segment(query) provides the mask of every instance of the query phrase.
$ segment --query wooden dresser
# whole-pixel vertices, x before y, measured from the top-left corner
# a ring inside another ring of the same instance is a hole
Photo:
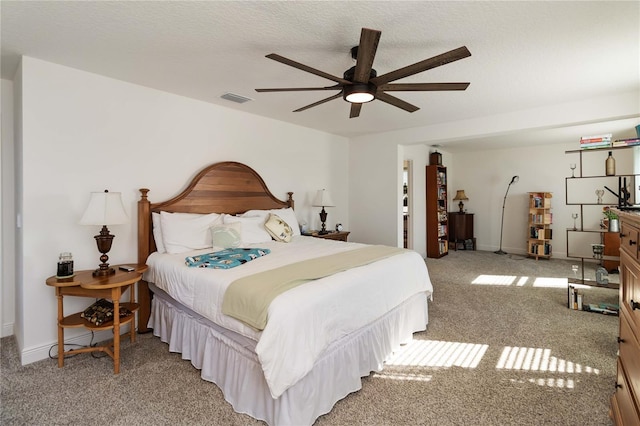
[[[619,212],[621,224],[620,241],[620,304],[619,353],[617,363],[617,375],[615,392],[611,399],[611,417],[616,425],[640,425],[640,253],[638,247],[638,242],[640,235],[640,212]]]

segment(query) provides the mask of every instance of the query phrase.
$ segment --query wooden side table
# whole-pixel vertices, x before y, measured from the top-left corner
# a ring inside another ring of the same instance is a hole
[[[329,233],[325,234],[320,234],[317,231],[312,233],[309,235],[316,238],[320,238],[333,240],[342,241],[346,242],[349,234],[351,232],[347,231],[330,231]]]
[[[116,273],[110,276],[98,277],[93,277],[93,270],[78,271],[72,278],[59,279],[55,276],[47,278],[46,284],[55,288],[56,296],[58,300],[58,367],[64,367],[64,355],[98,351],[104,352],[112,358],[114,363],[114,374],[118,374],[120,367],[120,327],[127,324],[131,323],[131,328],[129,332],[131,342],[135,342],[135,313],[139,307],[135,300],[134,285],[141,280],[143,272],[147,269],[147,265],[136,265],[136,269],[131,272],[122,271],[115,265]],[[113,320],[96,325],[82,318],[80,312],[64,317],[63,296],[73,296],[93,298],[103,298],[111,300],[114,306]],[[93,330],[102,330],[113,329],[113,342],[100,346],[64,350],[64,329],[82,327]],[[120,303],[121,295],[130,288],[130,302]],[[133,314],[120,319],[120,307],[130,310]]]
[[[467,248],[465,243],[468,239],[472,241],[472,249],[476,251],[476,240],[474,236],[474,230],[473,226],[474,214],[470,213],[450,212],[448,214],[449,240],[454,250],[457,250],[458,244],[462,244],[463,248]]]

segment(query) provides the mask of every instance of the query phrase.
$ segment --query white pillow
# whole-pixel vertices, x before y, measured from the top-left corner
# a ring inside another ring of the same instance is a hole
[[[290,226],[282,219],[278,216],[270,212],[268,219],[265,224],[265,228],[269,233],[276,241],[285,242],[290,242],[292,237],[292,230]]]
[[[171,254],[180,253],[196,249],[208,248],[212,247],[212,239],[210,229],[221,217],[219,214],[214,213],[202,215],[161,212],[160,215],[163,241],[166,251]]]
[[[258,216],[252,217],[241,217],[229,215],[224,215],[223,219],[225,224],[238,223],[242,223],[241,232],[242,244],[244,245],[261,243],[265,242],[272,241],[271,235],[266,230],[264,227],[264,219]]]
[[[211,227],[212,243],[214,248],[223,248],[223,249],[240,247],[242,243],[241,234],[242,224],[238,222],[236,223],[231,223],[227,224],[219,223]]]
[[[156,247],[158,253],[165,253],[166,251],[163,240],[161,224],[160,213],[156,212],[152,212],[152,219],[153,235]]]
[[[162,233],[161,220],[161,216],[159,212],[152,212],[152,227],[154,239],[156,247],[158,253],[166,253],[166,249],[164,245],[164,241]],[[171,213],[178,216],[200,217],[204,214],[184,213]]]
[[[291,208],[284,208],[282,209],[260,210],[250,210],[242,214],[241,217],[255,217],[257,216],[262,217],[265,222],[268,218],[269,212],[277,215],[288,224],[291,228],[294,236],[301,235],[299,224],[296,217],[294,210]]]

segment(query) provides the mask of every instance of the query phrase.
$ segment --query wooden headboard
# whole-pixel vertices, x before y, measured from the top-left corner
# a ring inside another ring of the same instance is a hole
[[[258,173],[248,166],[237,162],[220,162],[206,167],[195,176],[183,192],[170,200],[158,203],[150,203],[147,196],[150,190],[146,188],[140,188],[141,197],[138,203],[138,264],[144,264],[150,254],[157,250],[152,231],[152,212],[157,212],[214,213],[238,214],[254,209],[264,210],[278,208],[294,207],[293,193],[289,191],[287,200],[283,201],[277,198],[270,192],[265,183]],[[147,332],[147,322],[149,317],[151,296],[146,281],[141,281],[138,288],[140,307],[139,322],[138,326],[139,332]]]

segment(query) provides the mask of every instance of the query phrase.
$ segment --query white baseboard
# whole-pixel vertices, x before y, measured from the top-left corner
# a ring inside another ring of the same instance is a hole
[[[52,346],[57,345],[57,339],[56,341],[43,345],[22,350],[21,355],[21,364],[25,365],[50,358],[50,351],[52,356],[57,356],[57,348],[52,348]],[[86,333],[70,338],[65,338],[65,345],[71,345],[88,346],[91,342],[91,333],[87,331]],[[113,338],[113,333],[109,330],[103,330],[94,333],[93,339],[93,343],[105,341],[109,340]],[[121,327],[121,333],[126,333],[129,329],[129,325]]]
[[[2,326],[1,333],[0,337],[5,337],[12,336],[14,333],[14,324],[12,323],[8,323],[10,324],[3,324]]]

